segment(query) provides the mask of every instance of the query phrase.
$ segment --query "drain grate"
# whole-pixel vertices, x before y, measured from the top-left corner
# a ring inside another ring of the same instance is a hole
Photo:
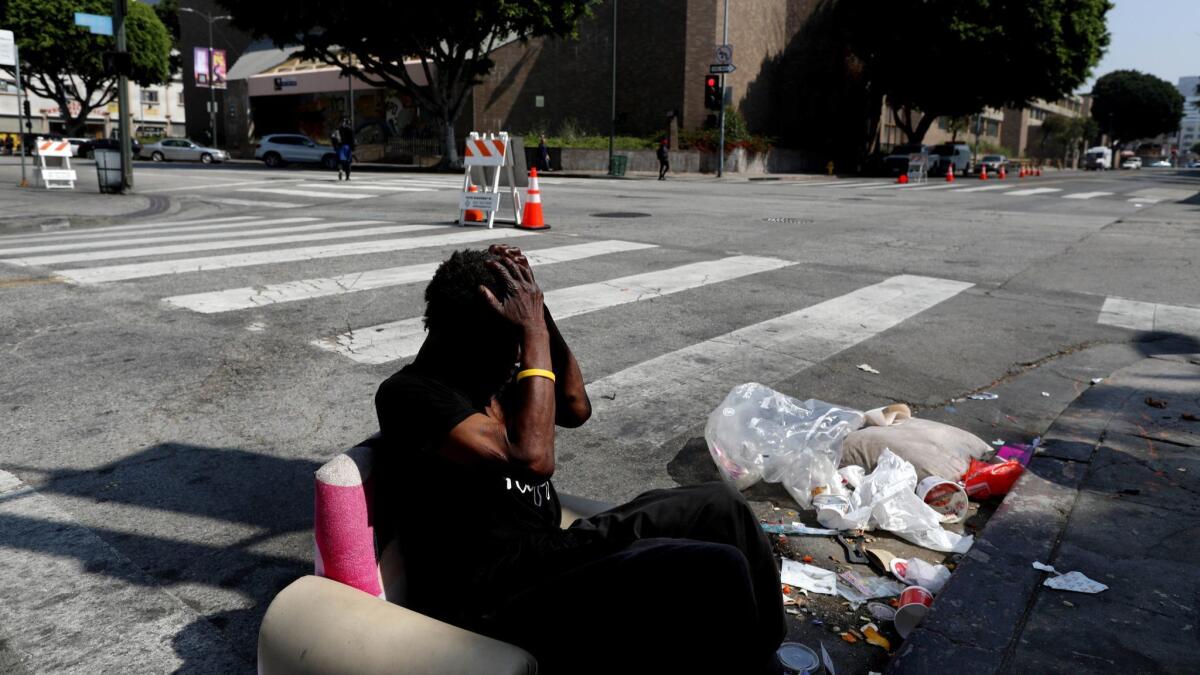
[[[766,222],[773,223],[804,224],[813,224],[815,221],[811,219],[790,217],[769,217],[762,219]]]

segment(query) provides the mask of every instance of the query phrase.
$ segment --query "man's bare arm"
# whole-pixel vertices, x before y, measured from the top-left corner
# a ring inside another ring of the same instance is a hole
[[[556,396],[556,423],[560,426],[571,428],[579,427],[589,419],[591,414],[591,406],[581,371],[576,359],[554,322],[549,309],[545,309],[545,323],[548,330],[551,356],[557,378],[555,390]]]

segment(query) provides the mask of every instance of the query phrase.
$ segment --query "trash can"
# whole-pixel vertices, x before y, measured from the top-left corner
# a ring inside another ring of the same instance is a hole
[[[94,155],[100,192],[110,194],[123,192],[123,179],[121,161],[121,152],[109,149],[95,149]]]
[[[621,177],[625,176],[628,162],[628,156],[618,155],[613,155],[610,160],[610,163],[608,175]]]

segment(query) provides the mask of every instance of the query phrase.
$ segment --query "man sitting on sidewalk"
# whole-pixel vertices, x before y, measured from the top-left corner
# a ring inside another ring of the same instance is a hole
[[[408,568],[408,605],[416,611],[520,645],[536,655],[544,672],[707,672],[752,673],[769,667],[786,632],[778,569],[757,518],[737,491],[721,483],[648,492],[623,505],[560,530],[561,509],[550,479],[555,469],[555,425],[578,428],[592,413],[579,365],[552,319],[526,257],[516,248],[493,246],[487,251],[458,251],[439,267],[425,292],[427,337],[415,360],[385,381],[377,392],[376,407],[386,447],[375,491],[381,531],[398,535]]]

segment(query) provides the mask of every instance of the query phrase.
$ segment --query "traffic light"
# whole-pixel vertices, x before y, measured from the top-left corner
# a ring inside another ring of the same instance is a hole
[[[24,115],[26,119],[32,118],[31,111],[31,107],[30,102],[27,98],[23,101]]]
[[[704,104],[706,109],[713,110],[719,110],[722,106],[722,102],[723,98],[720,83],[720,78],[716,75],[707,75],[705,82],[705,93]]]

